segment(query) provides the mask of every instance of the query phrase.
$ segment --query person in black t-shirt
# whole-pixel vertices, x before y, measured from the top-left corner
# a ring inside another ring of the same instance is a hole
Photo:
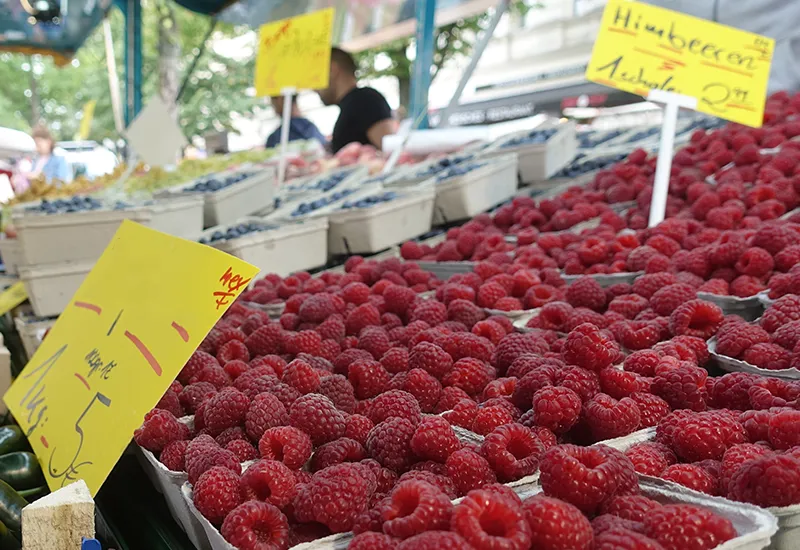
[[[392,116],[392,111],[384,97],[376,89],[365,87],[360,89],[357,85],[355,61],[350,54],[338,48],[332,48],[329,86],[317,92],[325,106],[338,105],[341,111],[334,128],[331,143],[332,152],[335,153],[350,143],[370,144],[381,150],[383,137],[396,132],[396,124]]]

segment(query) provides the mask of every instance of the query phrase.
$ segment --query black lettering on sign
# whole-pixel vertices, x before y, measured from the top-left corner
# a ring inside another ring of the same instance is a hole
[[[36,379],[19,403],[20,406],[25,408],[28,412],[27,420],[28,426],[26,436],[30,438],[36,429],[42,425],[48,419],[45,415],[47,410],[46,399],[44,392],[46,388],[45,379],[54,365],[67,349],[66,344],[57,350],[55,354],[47,359],[41,364],[26,374],[22,375],[22,379]]]

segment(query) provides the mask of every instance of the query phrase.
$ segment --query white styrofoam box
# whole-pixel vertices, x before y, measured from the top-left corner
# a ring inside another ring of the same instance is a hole
[[[526,185],[548,179],[573,160],[577,152],[578,143],[574,121],[565,123],[545,124],[535,128],[535,131],[547,130],[553,127],[557,128],[556,134],[542,144],[526,144],[511,146],[505,145],[511,140],[529,134],[528,130],[508,136],[486,151],[487,155],[516,153],[519,158],[519,174],[522,184]]]
[[[165,197],[157,199],[146,208],[152,211],[152,219],[148,225],[152,228],[171,235],[187,239],[192,239],[203,230],[204,212],[204,200],[202,196],[188,194]]]
[[[97,261],[113,237],[123,220],[128,219],[148,226],[153,218],[153,211],[139,207],[114,210],[103,209],[51,215],[18,211],[13,214],[13,223],[17,229],[20,251],[18,271],[24,265],[55,264],[63,262],[88,260]]]
[[[260,268],[262,277],[271,272],[285,277],[292,273],[322,266],[327,262],[327,244],[328,218],[322,217],[308,219],[302,222],[294,222],[284,223],[277,228],[245,235],[239,238],[212,244],[215,248],[239,258]],[[264,219],[245,219],[264,223]],[[214,230],[213,228],[203,233],[207,235]]]
[[[376,205],[370,208],[357,208],[329,214],[328,251],[329,255],[346,254],[367,254],[374,253],[426,233],[431,230],[435,193],[432,185],[412,193],[408,193],[389,202]]]
[[[422,270],[430,272],[439,279],[446,282],[453,275],[472,272],[477,262],[462,261],[460,262],[446,262],[424,261],[418,261],[417,263]]]
[[[356,193],[374,191],[380,189],[381,185],[379,181],[371,181],[367,178],[368,172],[366,166],[349,166],[317,176],[306,181],[304,185],[306,191],[288,195],[281,194],[285,199],[277,209],[263,217],[268,220],[279,220],[296,221],[323,216],[335,209],[345,201],[353,198]],[[350,191],[350,195],[342,196],[336,200],[332,200],[329,204],[302,215],[292,216],[302,203],[308,203],[316,200],[329,199],[343,191]],[[324,192],[313,188],[318,183],[336,173],[348,173],[336,187]]]
[[[742,298],[734,296],[722,296],[704,292],[698,292],[697,296],[699,299],[713,303],[720,307],[725,315],[734,314],[739,316],[748,321],[752,321],[760,317],[763,313],[764,307],[758,295]]]
[[[20,262],[21,250],[19,240],[15,238],[8,238],[2,237],[0,240],[0,257],[4,266],[6,275],[16,275],[18,272],[18,266]]]
[[[95,260],[85,261],[66,262],[40,265],[20,266],[19,270],[21,279],[24,283],[34,313],[39,317],[57,316],[63,311],[94,265]]]
[[[635,280],[644,274],[643,270],[636,272],[628,272],[608,274],[590,274],[588,275],[600,284],[604,288],[615,284],[622,283],[632,284]],[[561,277],[568,286],[586,275],[567,275],[562,273]]]
[[[434,208],[434,224],[441,224],[473,217],[487,211],[513,197],[518,187],[517,173],[518,163],[516,155],[506,155],[486,160],[486,164],[463,175],[446,179],[436,184],[436,200]]]
[[[727,372],[745,372],[771,378],[778,378],[796,381],[800,381],[800,369],[796,368],[791,368],[780,370],[772,370],[764,369],[748,363],[742,360],[733,358],[719,354],[716,350],[717,341],[715,336],[707,342],[707,346],[711,356],[715,363],[723,370]]]
[[[57,319],[55,317],[47,318],[41,318],[21,315],[14,318],[15,325],[20,337],[27,356],[31,358],[40,345],[45,334],[55,323]]]

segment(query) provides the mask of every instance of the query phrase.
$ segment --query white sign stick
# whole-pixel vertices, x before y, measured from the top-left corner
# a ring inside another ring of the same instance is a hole
[[[284,100],[282,119],[279,163],[278,186],[281,186],[284,182],[286,173],[290,123],[291,119],[293,95],[297,91],[293,88],[283,88],[282,93]]]
[[[678,112],[680,107],[695,110],[697,105],[696,98],[657,89],[652,89],[648,95],[648,100],[664,104],[665,108],[661,132],[653,191],[651,201],[648,227],[654,227],[664,220],[672,162]]]

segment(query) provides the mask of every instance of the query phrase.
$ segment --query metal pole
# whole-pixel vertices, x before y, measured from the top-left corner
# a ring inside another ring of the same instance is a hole
[[[458,106],[464,90],[483,54],[500,20],[507,10],[510,4],[509,0],[499,0],[498,4],[488,26],[484,31],[480,39],[474,48],[473,53],[468,66],[465,70],[450,102],[446,108],[442,113],[438,127],[445,128],[449,126],[449,118],[452,113]]]
[[[207,31],[200,44],[198,53],[193,59],[183,79],[175,100],[176,104],[179,102],[185,90],[190,78],[194,71],[200,59],[203,55],[206,49],[208,40],[216,28],[219,20],[214,16]]]
[[[417,21],[416,28],[416,58],[414,64],[414,72],[412,82],[410,117],[415,120],[422,115],[419,127],[423,129],[427,127],[427,116],[426,116],[428,92],[431,82],[431,68],[433,64],[434,43],[436,39],[435,32],[435,20],[436,0],[416,0],[415,8]]]
[[[106,17],[103,22],[105,49],[110,91],[110,96],[116,131],[120,135],[124,130],[124,125],[122,115],[122,107],[120,93],[120,84],[116,64],[111,26],[108,18]]]
[[[141,9],[140,0],[127,0],[125,4],[125,59],[125,122],[128,126],[141,110],[142,104],[141,86],[142,82],[142,68]]]

